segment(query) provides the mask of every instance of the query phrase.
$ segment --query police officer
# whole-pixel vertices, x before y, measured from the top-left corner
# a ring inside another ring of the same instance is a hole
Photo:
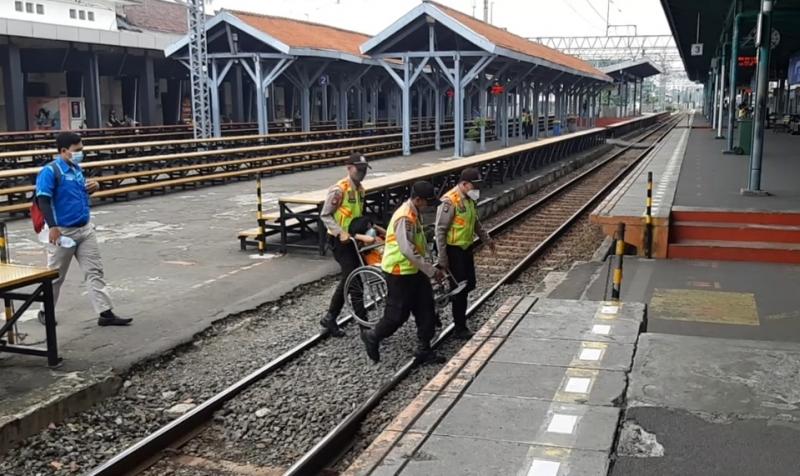
[[[476,203],[480,195],[480,186],[482,179],[477,168],[466,168],[461,172],[458,184],[444,195],[437,210],[435,230],[435,237],[438,253],[437,267],[443,270],[449,270],[457,282],[467,280],[467,288],[451,298],[455,338],[469,339],[473,334],[466,325],[466,312],[468,304],[468,293],[476,287],[476,278],[473,254],[473,241],[476,234],[480,237],[483,243],[489,246],[494,254],[496,246],[487,233],[482,227],[477,214]]]
[[[361,337],[365,344],[367,353],[370,359],[377,363],[380,359],[379,347],[380,341],[390,336],[407,321],[410,313],[414,314],[417,330],[418,342],[415,356],[418,362],[444,362],[431,348],[430,343],[434,335],[434,315],[435,311],[431,279],[444,280],[444,274],[433,265],[425,261],[427,242],[421,217],[424,208],[435,206],[437,202],[433,185],[426,181],[419,181],[412,186],[410,199],[402,204],[393,214],[386,233],[386,240],[381,265],[387,282],[388,294],[384,315],[372,330],[365,329],[361,331]]]
[[[363,215],[364,201],[364,190],[362,183],[369,168],[366,158],[359,154],[353,154],[346,160],[347,176],[330,188],[321,212],[321,219],[327,228],[329,246],[332,250],[335,259],[341,267],[341,274],[339,283],[331,299],[327,314],[320,320],[320,325],[326,329],[331,336],[340,337],[345,335],[338,325],[336,320],[344,304],[344,288],[346,279],[353,270],[360,266],[357,250],[352,241],[348,232],[351,222]],[[365,316],[363,301],[355,294],[351,296],[356,312],[360,316]]]

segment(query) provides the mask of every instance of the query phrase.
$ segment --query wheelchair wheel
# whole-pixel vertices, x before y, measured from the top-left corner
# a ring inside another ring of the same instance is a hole
[[[372,328],[383,316],[388,294],[388,287],[382,272],[379,268],[371,266],[364,266],[356,269],[349,275],[345,283],[345,301],[348,312],[352,314],[355,320],[360,324]]]

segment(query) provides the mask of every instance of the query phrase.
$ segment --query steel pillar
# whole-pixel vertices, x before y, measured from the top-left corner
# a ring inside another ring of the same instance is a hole
[[[87,122],[87,127],[103,127],[103,122],[101,108],[99,66],[99,60],[96,51],[88,51],[88,62],[86,71],[83,82]],[[5,83],[7,88],[9,83]]]
[[[762,0],[761,9],[761,19],[760,38],[756,39],[757,49],[757,72],[756,103],[753,132],[753,140],[749,166],[749,178],[747,188],[743,193],[750,194],[763,195],[764,193],[761,189],[761,179],[762,159],[764,144],[764,134],[768,96],[769,70],[771,39],[771,18],[772,0]]]
[[[726,64],[725,66],[726,56],[725,45],[723,42],[722,49],[722,56],[720,64],[721,71],[720,84],[720,91],[718,111],[717,128],[716,139],[723,139],[722,130],[724,113],[725,85]]]
[[[140,122],[144,125],[156,125],[156,102],[155,91],[156,87],[154,67],[154,59],[145,52],[143,59],[143,67],[140,73],[138,84],[139,88]]]
[[[189,6],[187,15],[189,40],[188,44],[190,77],[192,100],[194,138],[206,138],[211,137],[212,131],[210,95],[208,73],[207,39],[205,25],[205,0],[186,0]]]
[[[25,79],[25,75],[22,70],[20,52],[17,46],[10,42],[4,46],[2,62],[4,93],[6,112],[6,122],[8,131],[23,131],[27,130],[24,88]]]
[[[244,122],[245,120],[243,76],[241,66],[237,65],[234,65],[233,76],[231,83],[232,109],[232,119],[236,122]]]

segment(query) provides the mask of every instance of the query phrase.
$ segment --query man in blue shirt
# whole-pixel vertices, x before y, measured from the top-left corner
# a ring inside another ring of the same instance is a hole
[[[80,135],[70,132],[65,132],[57,135],[56,142],[58,153],[54,161],[43,167],[37,176],[36,185],[37,204],[41,210],[49,229],[49,245],[47,245],[47,264],[50,269],[59,269],[59,277],[53,281],[54,305],[58,299],[61,286],[66,276],[73,257],[77,260],[88,284],[90,301],[98,315],[98,326],[119,326],[131,324],[132,319],[117,317],[112,310],[112,303],[106,288],[101,257],[93,223],[91,223],[89,195],[98,190],[98,183],[93,180],[86,181],[79,164],[83,159],[83,146]],[[40,310],[39,321],[44,325],[44,315]],[[64,240],[63,236],[72,240]]]

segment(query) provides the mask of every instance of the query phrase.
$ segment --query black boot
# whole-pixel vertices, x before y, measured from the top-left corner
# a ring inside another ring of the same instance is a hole
[[[373,362],[378,363],[380,360],[379,345],[379,341],[372,330],[366,329],[361,329],[360,336],[365,345],[366,351],[368,356]]]
[[[415,353],[415,358],[416,364],[420,365],[424,364],[431,363],[441,364],[446,362],[446,359],[442,356],[438,355],[430,346],[429,342],[418,341],[417,349]]]
[[[320,321],[320,325],[327,330],[328,334],[334,337],[344,337],[345,333],[339,327],[335,317],[329,311]]]
[[[465,325],[455,325],[453,333],[454,338],[461,340],[467,340],[471,338],[475,334]]]
[[[122,318],[114,314],[112,310],[108,310],[101,313],[98,319],[98,326],[127,326],[132,322],[133,318]]]

